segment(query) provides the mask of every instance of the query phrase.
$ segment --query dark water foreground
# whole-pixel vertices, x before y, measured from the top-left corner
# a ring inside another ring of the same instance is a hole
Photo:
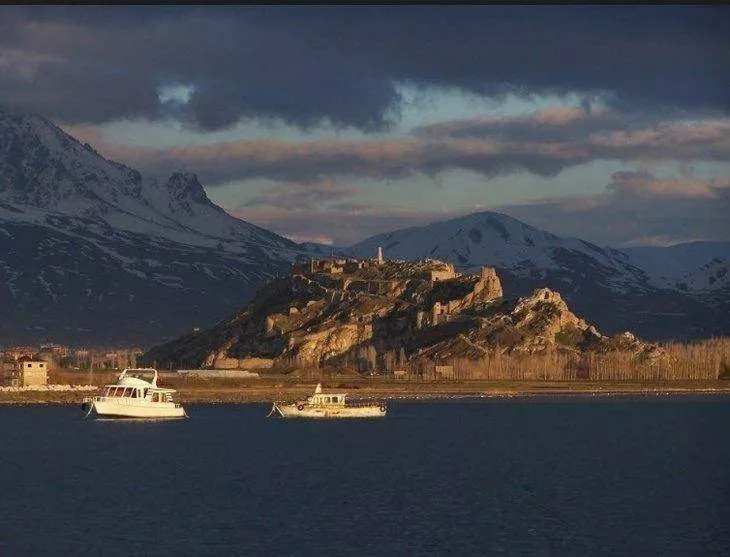
[[[267,405],[189,406],[189,420],[170,422],[82,421],[78,407],[0,407],[0,555],[445,555],[730,555],[730,396],[684,396],[678,397],[594,400],[577,398],[495,400],[478,402],[391,403],[386,419],[367,421],[299,421],[265,420]]]

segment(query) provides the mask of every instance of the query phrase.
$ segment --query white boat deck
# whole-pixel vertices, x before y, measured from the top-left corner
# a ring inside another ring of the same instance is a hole
[[[82,406],[87,410],[87,417],[93,413],[100,417],[157,418],[179,418],[187,417],[184,407],[173,400],[174,389],[158,387],[158,371],[152,368],[136,368],[126,369],[120,374],[117,384],[104,386],[103,394],[98,396],[85,398]],[[145,379],[144,375],[152,375],[151,379]]]

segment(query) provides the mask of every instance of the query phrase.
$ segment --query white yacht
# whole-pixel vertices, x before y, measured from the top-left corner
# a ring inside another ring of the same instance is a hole
[[[323,393],[321,384],[317,384],[313,395],[304,400],[295,403],[275,402],[267,417],[275,415],[285,418],[368,418],[385,417],[387,410],[386,403],[356,402],[347,401],[347,393]]]
[[[115,385],[105,385],[103,395],[83,398],[82,408],[86,411],[86,417],[94,413],[99,417],[132,418],[182,418],[188,416],[181,405],[173,401],[172,396],[176,390],[158,387],[158,371],[152,368],[136,368],[134,369],[124,369]]]

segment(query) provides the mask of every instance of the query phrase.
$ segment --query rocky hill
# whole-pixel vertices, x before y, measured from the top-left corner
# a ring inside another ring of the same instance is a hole
[[[629,323],[639,336],[658,340],[703,338],[730,333],[730,325],[725,310],[716,303],[718,299],[728,302],[726,277],[730,252],[724,243],[686,245],[669,248],[651,247],[622,250],[598,246],[580,239],[559,237],[502,214],[491,212],[481,212],[454,219],[373,236],[349,248],[355,257],[369,256],[377,246],[382,246],[384,255],[391,258],[416,259],[433,257],[453,263],[461,272],[475,272],[483,265],[494,266],[502,279],[505,292],[510,297],[527,295],[535,289],[546,286],[559,291],[570,306],[607,332],[618,333]]]
[[[368,362],[386,370],[423,360],[446,361],[455,358],[480,358],[489,353],[536,354],[556,350],[579,352],[621,349],[639,359],[656,357],[660,350],[655,346],[638,341],[628,332],[608,338],[570,311],[560,294],[547,288],[537,289],[528,296],[515,299],[505,299],[500,280],[493,268],[482,267],[477,275],[460,274],[448,263],[431,259],[413,261],[376,259],[367,260],[345,259],[320,260],[294,264],[291,275],[271,282],[243,309],[209,330],[193,333],[153,349],[143,356],[142,361],[162,367],[250,368],[352,363],[359,367]]]

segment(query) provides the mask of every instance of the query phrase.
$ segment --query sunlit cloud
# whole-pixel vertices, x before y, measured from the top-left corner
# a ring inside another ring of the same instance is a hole
[[[727,242],[730,238],[730,180],[716,180],[704,181],[692,176],[658,177],[645,170],[615,172],[602,195],[543,200],[519,205],[500,206],[496,209],[533,225],[564,236],[579,237],[599,244],[616,246],[655,245],[665,246],[694,241],[712,241]]]
[[[315,182],[356,178],[385,179],[401,179],[416,176],[433,177],[450,170],[459,169],[472,171],[489,178],[524,172],[548,178],[554,177],[567,168],[601,160],[642,161],[646,162],[670,160],[691,163],[699,161],[730,161],[730,122],[714,119],[692,123],[660,120],[646,116],[603,109],[586,112],[580,108],[554,106],[524,115],[447,121],[415,129],[412,134],[402,138],[293,141],[276,139],[229,141],[203,145],[178,146],[166,149],[148,149],[99,141],[98,149],[106,155],[130,164],[151,175],[160,176],[179,170],[196,171],[207,186],[262,178],[284,182]],[[83,128],[66,127],[73,133],[89,135]]]
[[[626,171],[613,173],[608,189],[620,195],[626,195],[645,198],[689,198],[716,199],[720,197],[720,189],[716,186],[706,182],[683,179],[658,179],[646,171]]]

